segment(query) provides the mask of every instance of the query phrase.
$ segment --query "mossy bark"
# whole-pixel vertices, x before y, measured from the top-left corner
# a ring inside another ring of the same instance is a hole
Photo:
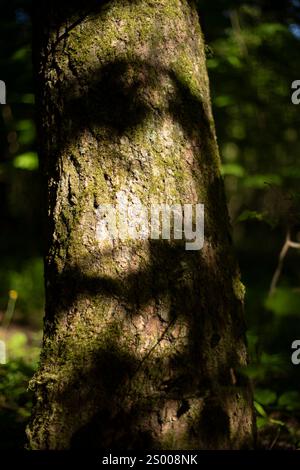
[[[235,449],[251,447],[253,443],[253,414],[249,384],[240,372],[247,362],[243,313],[243,291],[231,246],[229,225],[210,101],[203,40],[196,11],[192,2],[185,0],[155,0],[88,2],[60,2],[53,0],[48,2],[46,12],[37,4],[36,44],[39,49],[36,54],[40,135],[40,153],[48,190],[47,236],[48,244],[45,263],[46,305],[44,341],[40,367],[31,384],[35,392],[36,401],[27,434],[30,449],[108,448],[139,449]],[[138,198],[148,209],[153,202],[169,204],[205,203],[205,242],[202,251],[186,251],[183,244],[175,240],[118,240],[113,243],[100,241],[97,237],[97,209],[100,204],[115,203],[120,194],[131,200]]]

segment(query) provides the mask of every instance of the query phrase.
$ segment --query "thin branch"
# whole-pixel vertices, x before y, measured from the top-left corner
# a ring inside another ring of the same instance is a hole
[[[300,249],[300,243],[295,242],[291,241],[289,243],[289,247],[297,249]]]
[[[269,291],[269,296],[273,295],[274,292],[277,286],[279,279],[281,275],[285,258],[290,248],[299,249],[300,249],[300,243],[293,242],[290,238],[290,233],[288,229],[285,241],[279,255],[278,264],[275,272],[273,276]]]
[[[280,436],[281,430],[280,426],[277,430],[275,437],[272,442],[269,448],[269,450],[273,449],[278,440]]]
[[[237,42],[241,51],[244,56],[249,56],[248,51],[246,43],[244,39],[242,30],[240,22],[239,15],[237,10],[233,10],[229,13],[232,28],[236,37]]]

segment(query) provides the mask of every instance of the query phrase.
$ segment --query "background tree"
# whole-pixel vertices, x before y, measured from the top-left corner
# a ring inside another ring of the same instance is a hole
[[[269,296],[270,284],[278,263],[278,257],[289,231],[294,242],[299,242],[299,184],[300,118],[299,107],[291,103],[291,82],[300,76],[300,65],[298,59],[300,45],[299,2],[291,0],[271,2],[267,0],[241,1],[220,0],[211,6],[202,2],[204,33],[209,46],[208,68],[212,86],[212,92],[218,139],[222,158],[222,168],[230,215],[233,224],[234,242],[238,254],[243,280],[247,288],[246,301],[247,322],[249,327],[248,338],[251,366],[247,369],[254,385],[258,427],[261,446],[271,446],[275,435],[280,436],[275,445],[279,447],[289,448],[299,445],[299,434],[297,430],[300,406],[300,395],[298,390],[299,370],[292,365],[290,357],[292,341],[300,336],[299,323],[300,299],[299,250],[289,248],[275,291]],[[216,15],[216,6],[224,12],[220,15]]]
[[[243,290],[231,248],[228,219],[210,103],[203,41],[194,2],[176,0],[95,2],[67,2],[63,5],[54,0],[47,5],[47,11],[36,4],[36,37],[40,154],[48,189],[45,334],[40,368],[32,382],[37,399],[27,435],[32,449],[84,447],[162,448],[239,448],[252,446],[253,441],[253,413],[248,383],[239,370],[246,365],[245,332],[242,304]],[[99,243],[96,235],[97,209],[101,203],[115,203],[118,194],[125,194],[130,200],[137,196],[147,208],[151,202],[205,204],[206,239],[203,251],[186,252],[182,243],[173,241],[119,241],[112,246]]]

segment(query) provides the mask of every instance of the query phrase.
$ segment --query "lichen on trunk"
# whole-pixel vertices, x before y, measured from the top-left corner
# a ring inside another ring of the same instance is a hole
[[[40,147],[40,154],[48,189],[47,252],[45,261],[46,303],[44,340],[40,367],[31,383],[37,400],[27,432],[30,449],[102,448],[145,449],[186,449],[197,448],[235,449],[253,446],[253,415],[249,385],[241,372],[247,361],[243,312],[243,296],[236,264],[232,251],[227,211],[220,171],[220,163],[211,109],[203,39],[194,3],[186,0],[133,1],[85,2],[84,10],[77,1],[64,3],[52,0],[46,13],[37,4],[36,44]],[[158,239],[102,241],[97,235],[98,209],[102,204],[116,204],[121,197],[131,202],[138,200],[149,210],[152,204],[205,204],[205,241],[202,251],[186,251],[181,241]]]

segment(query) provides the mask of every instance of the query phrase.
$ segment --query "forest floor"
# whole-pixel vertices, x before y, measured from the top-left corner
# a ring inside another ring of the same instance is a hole
[[[270,420],[275,420],[274,424],[267,425],[258,430],[257,443],[257,448],[264,450],[300,450],[300,417],[291,412],[281,412],[277,411],[269,414]]]

